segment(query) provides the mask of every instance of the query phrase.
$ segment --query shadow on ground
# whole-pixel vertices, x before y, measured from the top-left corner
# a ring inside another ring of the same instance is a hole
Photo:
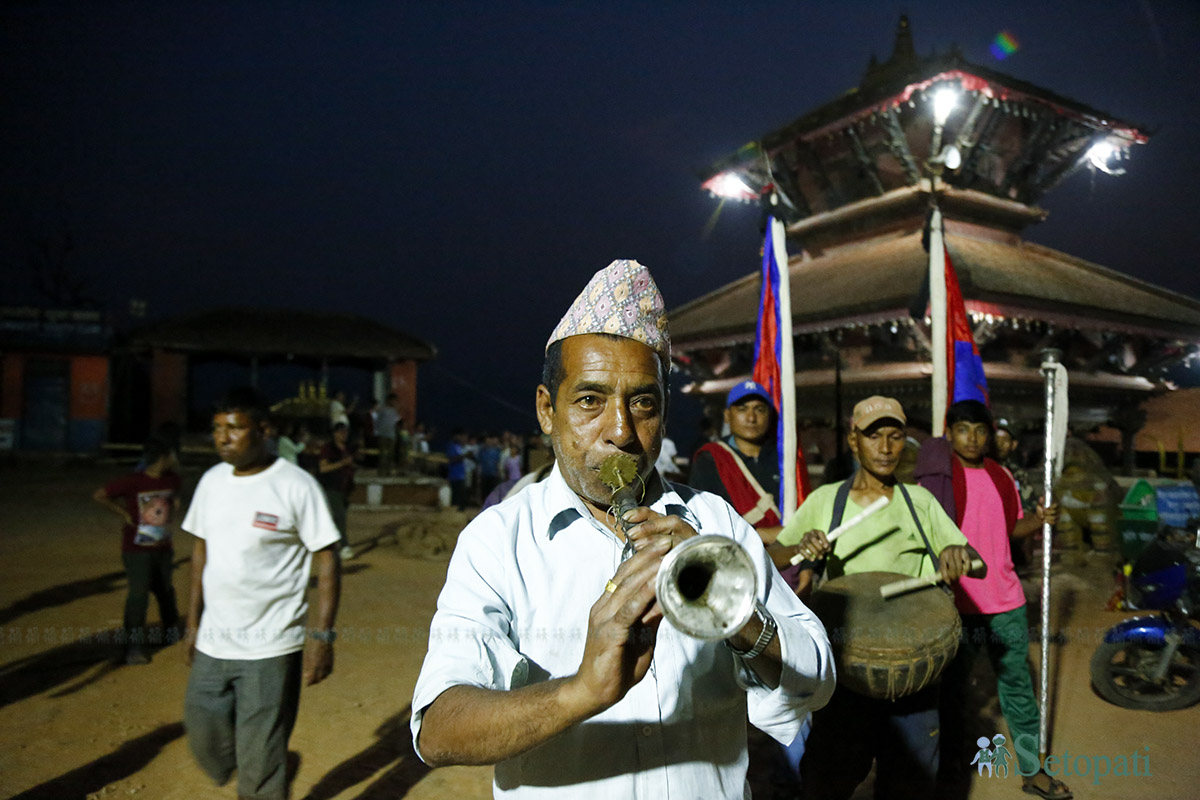
[[[82,630],[69,636],[66,630],[56,631],[59,635],[72,640],[51,649],[0,666],[0,708],[59,687],[63,687],[49,696],[56,698],[72,694],[96,682],[115,669],[120,668],[120,658],[123,654],[120,629],[111,629],[84,634]],[[165,647],[163,630],[156,626],[149,628],[152,658]],[[30,629],[40,635],[48,635],[52,629]]]
[[[365,781],[372,780],[356,797],[360,800],[381,800],[404,797],[430,770],[413,751],[409,729],[410,707],[406,708],[384,721],[374,732],[376,742],[333,768],[313,786],[302,800],[328,800]]]
[[[109,594],[125,587],[125,570],[117,570],[103,575],[62,584],[35,592],[0,609],[0,625],[4,625],[24,615],[46,609],[68,604],[77,600],[96,595]],[[190,562],[190,556],[178,559],[174,562],[173,569]]]
[[[90,794],[101,791],[105,786],[128,777],[141,770],[160,753],[164,746],[184,735],[184,729],[181,722],[166,724],[121,745],[116,751],[15,796],[12,800],[82,800]]]

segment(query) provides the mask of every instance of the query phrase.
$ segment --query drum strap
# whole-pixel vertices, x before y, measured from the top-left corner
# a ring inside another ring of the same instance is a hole
[[[854,479],[854,474],[839,486],[835,496],[831,521],[828,530],[831,531],[838,527],[842,521],[849,495]]]
[[[835,495],[831,520],[828,530],[833,530],[841,524],[852,485],[854,481],[854,475],[840,485]],[[930,543],[924,531],[910,496],[903,484],[898,482],[896,486],[906,503],[914,523],[922,539],[935,570],[940,570],[940,562]]]
[[[903,484],[898,482],[896,486],[905,500],[913,520],[922,539],[935,571],[940,570],[940,565],[938,557],[931,546],[930,542],[923,529],[910,496]]]

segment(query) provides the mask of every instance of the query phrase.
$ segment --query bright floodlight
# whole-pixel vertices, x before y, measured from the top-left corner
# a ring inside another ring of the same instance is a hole
[[[1107,172],[1109,169],[1109,161],[1116,153],[1117,149],[1112,143],[1107,140],[1101,140],[1092,146],[1088,152],[1087,156],[1092,165],[1099,169]]]
[[[1109,139],[1103,139],[1092,145],[1087,154],[1087,158],[1093,167],[1111,175],[1122,175],[1126,172],[1123,168],[1111,166],[1110,162],[1115,160],[1119,161],[1122,154],[1120,146]]]
[[[726,172],[716,177],[711,183],[709,189],[719,197],[743,199],[749,197],[753,197],[757,194],[734,173]]]
[[[959,90],[948,87],[942,87],[935,91],[932,98],[933,116],[935,124],[940,126],[944,124],[957,104],[959,96]]]
[[[956,170],[961,166],[962,160],[961,150],[953,144],[947,144],[937,156],[930,160],[929,165],[936,167],[943,167],[952,171]]]

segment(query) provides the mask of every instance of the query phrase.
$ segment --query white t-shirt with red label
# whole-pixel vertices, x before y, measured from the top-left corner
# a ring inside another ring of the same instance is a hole
[[[966,502],[960,529],[988,566],[987,575],[983,579],[963,577],[955,585],[956,604],[960,612],[966,614],[994,614],[1017,609],[1025,603],[1025,596],[1013,564],[1011,549],[1002,499],[988,471],[981,468],[965,468]],[[1019,503],[1017,509],[1018,520],[1023,517]]]
[[[340,539],[320,487],[311,475],[285,459],[277,459],[268,469],[250,476],[234,476],[232,466],[222,462],[203,474],[181,528],[206,541],[206,562],[202,578],[204,602],[196,649],[216,659],[253,660],[269,658],[300,650],[304,647],[307,612],[306,590],[311,571],[311,553],[337,543]]]

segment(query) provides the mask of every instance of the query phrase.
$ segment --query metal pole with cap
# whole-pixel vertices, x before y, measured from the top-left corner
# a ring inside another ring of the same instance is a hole
[[[1048,749],[1049,644],[1050,640],[1050,585],[1052,525],[1043,521],[1041,608],[1041,644],[1039,706],[1040,717],[1039,732],[1040,755],[1044,757]],[[1055,419],[1056,379],[1062,352],[1055,349],[1045,349],[1043,355],[1041,370],[1044,381],[1045,415],[1043,489],[1042,504],[1044,508],[1052,505],[1052,489],[1055,471]]]

